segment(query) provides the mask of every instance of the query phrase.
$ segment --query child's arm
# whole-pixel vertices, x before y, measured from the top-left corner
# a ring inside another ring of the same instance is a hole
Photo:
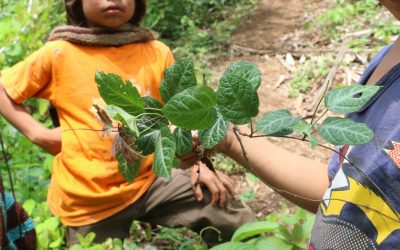
[[[247,168],[253,170],[264,182],[278,190],[284,197],[298,205],[312,212],[316,212],[321,199],[329,184],[327,165],[318,162],[292,153],[275,145],[264,138],[249,138],[244,136],[240,136],[244,147],[247,153],[247,157],[250,161],[250,165],[243,155],[241,145],[232,131],[229,131],[226,142],[221,151],[228,156]],[[249,129],[243,126],[240,127],[241,132],[249,133]]]
[[[54,155],[61,151],[61,132],[60,128],[48,129],[38,122],[25,110],[23,106],[14,102],[8,95],[2,85],[0,80],[0,114],[6,118],[11,124],[23,134],[31,141],[48,152]]]

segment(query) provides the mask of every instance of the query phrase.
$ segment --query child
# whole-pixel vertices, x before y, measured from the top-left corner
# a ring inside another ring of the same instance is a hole
[[[138,26],[144,16],[146,7],[146,0],[66,0],[69,26],[56,28],[49,37],[49,42],[22,62],[9,69],[2,71],[0,93],[0,113],[34,143],[51,153],[55,154],[52,176],[48,197],[48,204],[53,214],[61,217],[63,224],[67,226],[66,235],[68,246],[77,242],[77,232],[83,235],[92,231],[96,233],[96,242],[102,242],[108,237],[127,238],[132,220],[137,219],[170,227],[186,226],[198,232],[209,225],[221,230],[223,240],[228,240],[237,227],[253,218],[252,213],[239,202],[227,198],[228,192],[234,195],[233,187],[228,177],[221,175],[222,183],[203,165],[199,181],[211,191],[205,191],[205,199],[195,200],[190,179],[195,180],[197,172],[175,171],[171,181],[156,177],[151,170],[152,157],[145,160],[137,177],[132,184],[127,183],[118,170],[118,162],[111,156],[112,138],[93,131],[103,127],[90,110],[94,100],[100,98],[94,78],[95,74],[98,70],[119,75],[129,80],[138,88],[142,95],[151,95],[160,100],[159,86],[164,70],[174,62],[170,49],[155,39],[151,31]],[[49,129],[35,121],[21,106],[22,101],[32,97],[47,98],[55,107],[59,115],[61,128]],[[203,235],[206,242],[211,245],[218,243],[218,234],[213,230],[206,230]]]
[[[360,84],[376,84],[382,86],[380,90],[361,110],[349,115],[354,121],[366,123],[375,133],[374,140],[367,144],[352,147],[344,146],[339,151],[348,158],[340,157],[335,153],[327,168],[322,164],[306,158],[295,155],[263,139],[251,139],[244,136],[240,136],[247,153],[249,163],[243,155],[241,146],[231,130],[221,151],[245,166],[255,171],[257,175],[267,183],[278,190],[287,198],[297,204],[311,211],[318,211],[310,242],[309,249],[399,249],[400,241],[400,136],[400,37],[392,45],[383,49],[372,62],[360,80]],[[388,8],[396,18],[400,20],[400,1],[388,0],[379,1]],[[347,159],[355,165],[359,167],[368,178],[353,167]],[[242,132],[249,133],[248,129],[241,127]],[[259,156],[267,154],[266,158]]]

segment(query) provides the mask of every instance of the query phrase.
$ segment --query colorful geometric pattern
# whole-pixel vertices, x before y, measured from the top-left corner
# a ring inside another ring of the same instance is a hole
[[[400,143],[393,141],[392,140],[393,149],[390,150],[386,149],[385,150],[385,151],[390,157],[394,162],[396,166],[400,168]]]

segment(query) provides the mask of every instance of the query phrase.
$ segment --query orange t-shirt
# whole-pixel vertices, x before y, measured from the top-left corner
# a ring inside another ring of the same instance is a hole
[[[29,98],[35,97],[48,99],[56,107],[60,121],[62,133],[62,152],[55,157],[48,197],[48,204],[53,214],[61,217],[63,223],[70,226],[80,226],[94,223],[106,218],[122,210],[137,200],[149,187],[156,176],[151,170],[152,158],[147,158],[142,164],[140,172],[132,184],[127,183],[118,170],[118,163],[111,155],[112,142],[115,135],[104,135],[100,132],[88,131],[87,129],[97,130],[102,129],[102,124],[90,110],[94,100],[100,97],[94,78],[97,70],[119,75],[125,80],[131,80],[138,88],[142,95],[151,95],[160,100],[159,86],[164,70],[173,63],[173,57],[169,48],[158,41],[130,44],[118,47],[99,47],[78,45],[63,41],[50,42],[21,62],[12,67],[1,72],[1,80],[7,93],[17,104]]]

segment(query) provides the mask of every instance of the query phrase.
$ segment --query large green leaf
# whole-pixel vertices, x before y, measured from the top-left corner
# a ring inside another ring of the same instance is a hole
[[[262,250],[260,249],[259,249],[255,246],[249,243],[241,242],[228,242],[216,246],[210,249],[211,250]]]
[[[192,131],[177,127],[174,131],[173,133],[175,140],[176,144],[176,148],[177,154],[183,155],[184,154],[189,153],[192,149],[193,145],[193,141],[191,132]]]
[[[137,134],[138,134],[137,122],[137,118],[136,117],[129,114],[122,109],[114,105],[107,105],[104,110],[106,111],[108,115],[112,117],[114,120],[119,121],[124,125]]]
[[[161,102],[150,96],[142,97],[145,104],[145,113],[141,114],[139,120],[138,118],[137,124],[139,131],[140,136],[137,139],[137,144],[138,148],[142,153],[144,155],[149,155],[155,151],[155,143],[159,135],[161,127],[168,127],[168,121],[163,115],[161,111],[162,106]]]
[[[142,113],[139,117],[138,122],[137,122],[140,134],[142,135],[155,129],[159,129],[162,127],[168,126],[169,122],[162,113],[161,109],[163,107],[161,103],[157,100],[153,98],[148,96],[149,97],[143,97],[143,101],[145,102],[145,106],[144,113]]]
[[[142,97],[142,99],[145,104],[144,113],[142,116],[146,116],[158,121],[158,122],[162,122],[166,124],[168,124],[169,123],[167,119],[164,116],[161,110],[162,110],[163,104],[158,100],[151,96],[146,96]]]
[[[265,113],[263,118],[261,119],[256,122],[257,130],[262,133],[266,135],[272,135],[276,134],[281,131],[285,131],[289,132],[291,130],[291,126],[295,125],[296,124],[301,120],[301,116],[295,117],[293,117],[291,113],[287,110],[283,109],[279,110]]]
[[[199,137],[201,144],[204,148],[210,149],[213,148],[219,143],[223,140],[227,133],[228,129],[228,124],[229,124],[223,117],[220,113],[217,113],[217,118],[215,122],[209,129],[205,130],[199,131]]]
[[[160,133],[156,141],[155,152],[153,164],[153,170],[158,176],[167,178],[171,178],[171,169],[174,165],[175,162],[176,146],[174,138],[170,131],[168,127],[164,127],[160,129]]]
[[[130,81],[124,82],[121,77],[114,74],[105,74],[104,72],[98,71],[95,76],[95,80],[98,86],[99,92],[101,96],[107,104],[112,105],[118,106],[124,110],[128,113],[135,116],[143,111],[144,107],[144,103],[137,89],[133,86]]]
[[[123,153],[120,151],[119,150],[116,154],[116,158],[118,162],[118,166],[119,170],[125,179],[131,184],[137,175],[140,169],[140,160],[135,161],[134,164],[130,165],[125,159]]]
[[[149,128],[148,130],[139,137],[137,139],[136,143],[138,148],[144,156],[151,154],[155,151],[155,145],[158,138],[160,134],[160,130],[158,129]]]
[[[220,80],[217,92],[217,102],[219,110],[225,119],[236,125],[246,124],[250,122],[251,118],[256,116],[258,114],[259,100],[257,93],[257,84],[255,84],[254,78],[249,77],[249,73],[245,70],[238,70],[240,69],[237,64],[236,66],[232,66],[232,69],[228,68]]]
[[[241,241],[247,238],[255,236],[260,234],[263,233],[273,232],[275,230],[279,228],[279,224],[275,223],[276,222],[262,221],[258,221],[254,222],[251,222],[243,225],[237,229],[232,237],[232,241]]]
[[[329,142],[335,145],[343,145],[347,144],[352,145],[365,144],[372,140],[374,135],[372,131],[364,124],[360,123],[357,123],[350,119],[344,118],[330,117],[325,119],[322,125],[317,129],[322,137]]]
[[[362,108],[370,99],[380,88],[379,86],[361,85],[356,85],[352,86],[346,87],[336,89],[329,91],[325,97],[325,106],[330,110],[334,112],[341,113],[348,113],[355,112]]]
[[[257,249],[261,250],[265,249],[265,250],[269,249],[283,250],[292,250],[294,246],[294,245],[288,242],[283,239],[276,237],[274,237],[270,236],[272,237],[267,237],[255,240],[255,244],[257,248]]]
[[[167,102],[175,95],[190,87],[197,86],[197,81],[194,68],[194,63],[190,60],[186,59],[186,60],[177,61],[175,64],[168,68],[164,73],[164,77],[162,80],[160,87],[160,93],[163,100]]]
[[[244,83],[245,82],[251,84],[256,91],[259,87],[261,83],[261,73],[260,71],[254,63],[245,61],[241,61],[243,62],[240,62],[229,65],[225,72],[225,76],[229,79],[241,79],[240,81]]]
[[[187,89],[176,95],[169,100],[163,108],[162,110],[164,114],[174,125],[191,130],[196,130],[207,129],[212,126],[217,116],[217,112],[215,108],[216,101],[215,93],[211,88],[204,86],[196,86]]]

